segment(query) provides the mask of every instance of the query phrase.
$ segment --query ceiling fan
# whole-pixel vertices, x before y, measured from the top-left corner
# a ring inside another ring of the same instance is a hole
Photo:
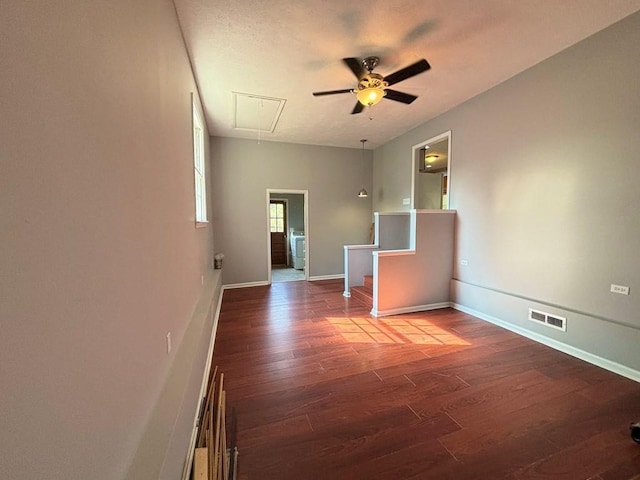
[[[320,96],[347,93],[356,94],[358,100],[351,113],[356,114],[362,112],[365,106],[371,106],[376,104],[384,98],[407,104],[411,103],[419,97],[387,88],[390,86],[429,70],[431,66],[424,58],[385,77],[372,71],[379,64],[379,57],[369,56],[360,61],[356,58],[346,58],[342,60],[358,79],[358,83],[355,88],[329,91],[313,92],[313,96]]]

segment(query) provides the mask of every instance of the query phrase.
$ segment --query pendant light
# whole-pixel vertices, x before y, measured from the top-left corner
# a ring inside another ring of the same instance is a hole
[[[364,198],[368,197],[368,194],[365,188],[363,187],[359,192],[357,196],[360,198]],[[362,144],[362,158],[364,164],[365,154],[365,149],[364,151],[366,139],[361,139],[360,141]]]

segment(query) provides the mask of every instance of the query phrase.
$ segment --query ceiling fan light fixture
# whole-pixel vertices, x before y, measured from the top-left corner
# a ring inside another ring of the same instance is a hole
[[[347,89],[313,92],[313,96],[320,96],[349,93],[356,94],[357,102],[350,114],[358,114],[363,111],[363,107],[376,105],[384,98],[409,105],[419,97],[414,95],[386,88],[424,72],[432,68],[424,58],[385,77],[372,71],[379,64],[379,57],[371,56],[360,61],[356,58],[342,58],[343,62],[359,80],[356,87],[352,89]]]
[[[374,73],[368,73],[359,81],[357,89],[355,91],[358,101],[365,106],[373,106],[380,102],[386,94],[385,88],[387,84],[381,75]]]
[[[425,155],[424,162],[424,169],[421,171],[428,171],[428,170],[433,168],[432,164],[438,160],[440,156],[432,153],[431,154]]]
[[[369,88],[358,89],[356,93],[358,101],[365,106],[371,106],[375,105],[380,102],[385,95],[384,89],[379,87],[367,87]]]

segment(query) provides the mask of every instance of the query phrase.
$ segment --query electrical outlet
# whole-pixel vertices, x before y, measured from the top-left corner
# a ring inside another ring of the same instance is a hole
[[[171,339],[171,332],[168,332],[166,336],[166,345],[167,353],[168,355],[171,351],[172,346]]]
[[[627,286],[618,285],[614,284],[611,284],[610,291],[610,292],[625,295],[629,295],[629,287]]]
[[[461,260],[460,263],[461,265],[466,266],[468,265],[468,260]]]
[[[410,205],[410,198],[404,198],[403,201],[403,205]]]

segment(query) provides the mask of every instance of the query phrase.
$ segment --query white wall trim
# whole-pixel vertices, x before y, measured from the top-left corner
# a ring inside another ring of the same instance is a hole
[[[456,303],[451,303],[452,308],[474,316],[511,331],[525,337],[592,364],[640,383],[640,371],[631,368],[558,341],[545,336],[517,326],[503,320]]]
[[[310,282],[324,280],[340,279],[344,279],[345,275],[343,274],[336,274],[332,275],[311,276],[308,277],[308,281],[312,281]]]
[[[350,298],[351,297],[350,293],[351,292],[346,290],[343,292],[343,296],[347,298]]]
[[[437,209],[439,210],[431,209],[417,209],[414,211],[418,214],[426,213],[431,214],[446,214],[457,213],[457,209]]]
[[[259,286],[268,286],[270,283],[267,281],[256,281],[258,282],[253,282],[239,283],[233,284],[223,285],[223,290],[229,289],[244,288]]]
[[[216,309],[214,315],[211,335],[203,377],[201,385],[199,400],[194,419],[194,425],[190,441],[186,459],[183,471],[182,480],[187,480],[190,478],[198,433],[199,429],[198,421],[204,399],[211,368],[213,352],[222,302],[224,288],[221,288],[218,297]]]
[[[368,244],[364,245],[345,245],[342,247],[346,250],[374,250],[379,248],[380,247],[376,244]]]
[[[450,307],[452,306],[451,302],[441,302],[439,303],[411,306],[394,309],[379,311],[375,308],[371,310],[370,314],[375,317],[379,317],[409,313],[439,309]]]
[[[385,257],[389,256],[415,255],[416,252],[415,249],[404,249],[400,250],[384,250],[374,251],[371,253],[375,256]]]

